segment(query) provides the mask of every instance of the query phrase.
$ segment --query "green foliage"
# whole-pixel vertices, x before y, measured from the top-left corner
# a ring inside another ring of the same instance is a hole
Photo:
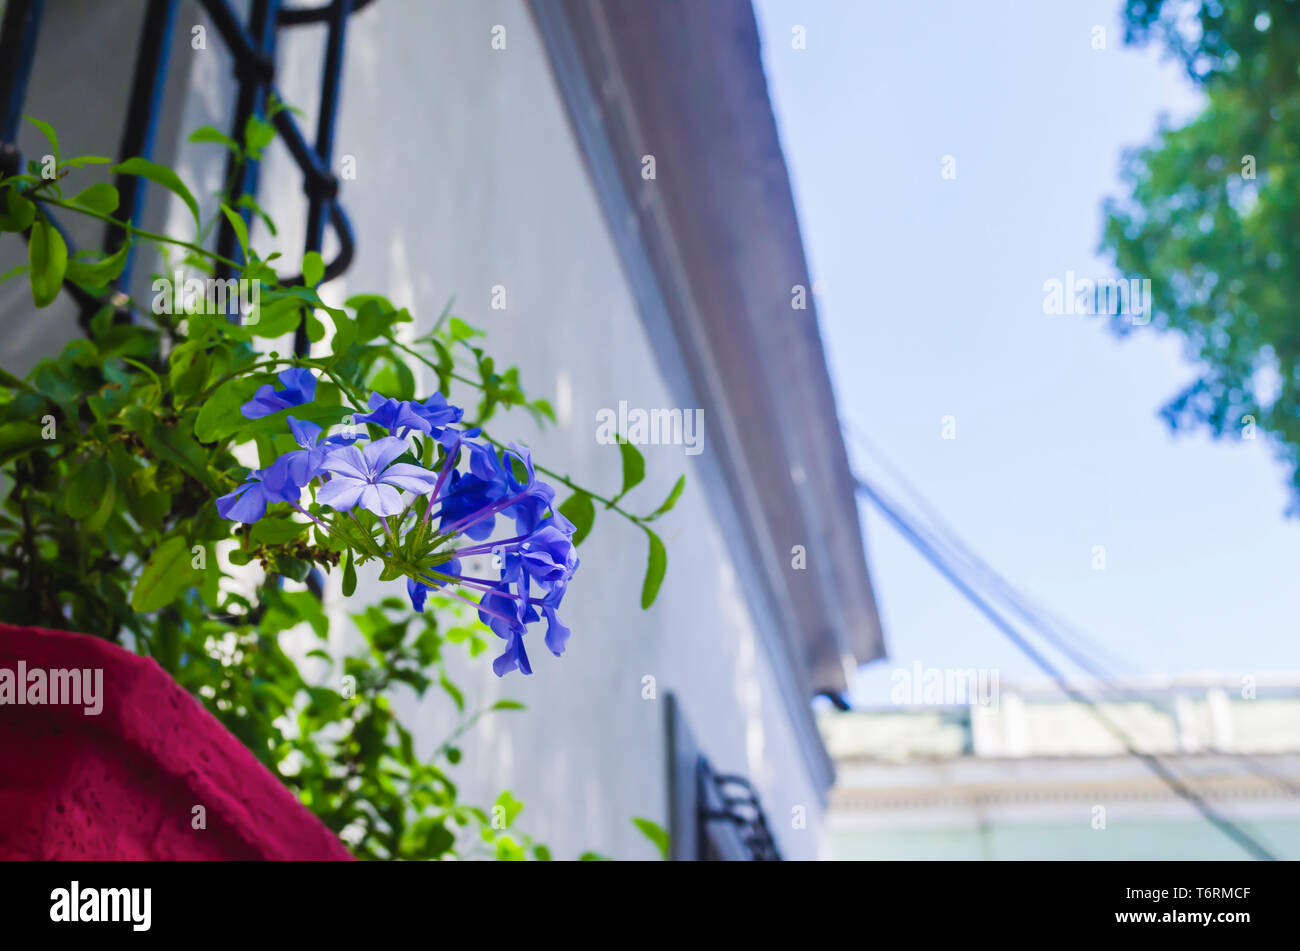
[[[67,269],[68,257],[66,244],[58,231],[44,220],[37,220],[32,224],[29,245],[29,262],[32,296],[36,307],[43,308],[52,303],[59,291]]]
[[[201,226],[199,205],[189,189],[175,172],[168,168],[139,157],[134,157],[117,164],[109,170],[111,174],[138,176],[165,188],[182,199],[194,218],[197,232]]]
[[[644,578],[641,599],[641,605],[643,609],[648,609],[656,599],[666,571],[667,556],[665,547],[657,534],[648,527],[643,526],[649,543],[648,567]]]
[[[318,253],[304,256],[302,285],[284,285],[271,257],[257,256],[240,211],[266,218],[247,195],[222,205],[205,227],[192,193],[172,170],[138,158],[117,164],[110,172],[140,176],[179,196],[194,215],[200,236],[223,219],[234,225],[245,263],[224,262],[201,245],[143,231],[113,217],[120,198],[112,185],[92,185],[64,200],[63,178],[99,157],[58,160],[54,130],[38,122],[56,152],[58,175],[44,179],[38,166],[0,181],[0,230],[29,233],[28,281],[37,307],[50,304],[67,281],[105,300],[132,247],[145,242],[163,250],[168,279],[177,263],[202,279],[222,262],[240,279],[260,281],[260,307],[234,322],[202,303],[176,313],[168,294],[144,305],[117,294],[93,316],[87,336],[70,342],[58,357],[40,361],[23,380],[0,369],[0,615],[10,622],[93,633],[156,659],[363,858],[472,857],[549,860],[550,852],[513,825],[524,805],[505,792],[490,811],[461,802],[449,772],[465,755],[459,742],[482,716],[523,708],[509,699],[472,712],[444,666],[449,644],[475,658],[486,649],[485,629],[468,607],[434,595],[424,616],[391,598],[352,615],[364,642],[360,650],[340,655],[318,596],[325,575],[338,570],[345,595],[356,590],[357,565],[372,556],[397,569],[362,520],[356,538],[326,533],[304,515],[272,515],[249,527],[220,519],[213,499],[242,483],[252,463],[288,450],[284,411],[256,420],[244,419],[239,407],[285,367],[309,367],[319,379],[315,400],[293,414],[327,426],[366,406],[363,395],[376,388],[402,398],[415,398],[411,360],[431,367],[445,396],[467,387],[480,393],[474,425],[483,426],[500,410],[523,409],[542,424],[554,418],[548,403],[525,397],[516,367],[499,368],[481,344],[482,332],[446,311],[431,331],[408,346],[395,333],[412,316],[379,295],[361,295],[331,308],[315,292],[325,267]],[[626,453],[622,493],[608,499],[540,466],[538,470],[573,491],[582,537],[591,529],[597,501],[651,534],[651,558],[642,604],[648,606],[664,577],[664,547],[643,523],[671,509],[684,483],[649,517],[632,516],[618,502],[644,475],[644,460]],[[447,697],[457,716],[441,746],[422,751],[393,708],[402,691],[421,698],[432,690]],[[52,207],[117,224],[125,242],[112,254],[81,253],[71,260],[47,213]],[[327,322],[334,330],[328,350],[304,359],[258,348],[304,323],[312,340],[323,341]],[[259,118],[238,143],[209,128],[191,136],[251,158],[269,145],[274,127]],[[304,656],[290,656],[281,640],[290,631],[310,632],[317,642]]]
[[[645,474],[645,462],[642,453],[630,442],[620,438],[618,443],[622,459],[622,487],[619,494],[619,498],[625,495],[633,488],[644,480]]]
[[[659,852],[663,860],[667,861],[669,857],[669,835],[661,826],[651,820],[639,817],[633,817],[632,822],[655,847]]]
[[[1182,333],[1197,363],[1198,377],[1162,410],[1173,427],[1207,426],[1217,436],[1248,433],[1250,423],[1275,436],[1300,499],[1300,312],[1294,306],[1300,292],[1300,9],[1284,0],[1232,0],[1203,4],[1189,0],[1128,0],[1128,42],[1143,44],[1156,39],[1178,58],[1209,98],[1203,113],[1181,128],[1161,128],[1153,146],[1127,154],[1123,165],[1128,195],[1109,204],[1103,243],[1126,276],[1152,280],[1153,326]]]

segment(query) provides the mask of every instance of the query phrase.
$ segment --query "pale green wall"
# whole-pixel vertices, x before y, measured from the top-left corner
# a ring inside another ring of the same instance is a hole
[[[1078,823],[1020,823],[961,829],[890,829],[833,830],[829,837],[833,860],[1008,860],[1033,859],[1096,860],[1234,860],[1246,857],[1241,849],[1205,821],[1111,822],[1105,830],[1094,830]],[[1300,859],[1300,819],[1240,822],[1280,859]]]

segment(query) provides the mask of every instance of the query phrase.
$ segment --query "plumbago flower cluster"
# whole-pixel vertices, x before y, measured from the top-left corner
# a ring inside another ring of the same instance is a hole
[[[356,554],[358,564],[374,558],[383,564],[382,581],[404,577],[413,608],[422,612],[431,589],[473,603],[481,620],[506,643],[493,668],[498,677],[516,669],[527,675],[533,671],[523,642],[529,624],[546,620],[545,646],[556,656],[563,654],[570,632],[556,613],[579,562],[572,541],[575,526],[554,506],[555,489],[536,477],[529,449],[513,443],[503,452],[481,438],[479,429],[458,427],[464,412],[437,393],[425,401],[397,400],[372,392],[367,412],[353,416],[356,423],[366,424],[365,437],[347,431],[327,436],[320,425],[287,414],[288,429],[298,448],[284,453],[215,503],[222,518],[250,524],[266,516],[269,506],[288,504]],[[313,402],[317,380],[309,369],[295,368],[279,373],[280,389],[266,383],[240,411],[253,420]],[[461,558],[490,554],[500,573],[496,579],[463,574]],[[495,538],[498,516],[514,521],[509,537]],[[476,601],[452,589],[463,588],[478,596]],[[315,498],[305,508],[304,492]]]

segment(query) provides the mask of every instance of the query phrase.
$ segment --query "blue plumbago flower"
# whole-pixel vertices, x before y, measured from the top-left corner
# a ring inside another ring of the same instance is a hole
[[[459,421],[463,415],[463,410],[448,403],[440,393],[436,393],[423,403],[412,401],[400,401],[372,392],[368,402],[370,412],[355,416],[356,421],[373,423],[386,427],[393,436],[404,436],[414,430],[440,438],[446,426]]]
[[[537,620],[538,616],[527,595],[528,583],[522,582],[523,596],[511,592],[509,583],[503,580],[498,586],[489,590],[480,597],[478,614],[481,621],[507,643],[503,653],[494,659],[493,670],[500,677],[517,668],[525,675],[531,674],[532,670],[523,639],[529,622]]]
[[[305,368],[290,368],[277,375],[285,389],[277,390],[270,384],[265,384],[257,390],[252,400],[242,405],[241,412],[247,419],[258,419],[284,409],[309,403],[314,399],[317,382],[311,371]]]
[[[269,467],[253,471],[246,482],[232,492],[217,499],[218,512],[224,518],[245,523],[254,523],[265,515],[268,504],[281,501],[296,503],[300,497],[304,483],[295,481],[290,470],[291,466],[286,456],[282,456]]]
[[[515,669],[526,675],[533,671],[524,642],[531,624],[546,621],[545,645],[556,657],[564,653],[571,632],[556,613],[579,562],[572,544],[574,526],[554,507],[555,489],[538,479],[529,449],[512,443],[501,452],[476,430],[457,427],[464,412],[437,393],[424,402],[394,400],[377,393],[369,397],[369,412],[356,416],[356,421],[383,426],[391,434],[377,439],[341,435],[325,436],[321,425],[287,416],[288,429],[296,446],[265,468],[252,472],[244,484],[216,501],[221,517],[243,522],[258,521],[274,503],[288,503],[326,532],[346,517],[351,538],[358,527],[373,534],[377,519],[383,525],[378,550],[401,566],[413,609],[423,612],[430,592],[470,602],[482,620],[506,645],[492,665],[499,677]],[[306,369],[281,373],[282,391],[265,385],[242,411],[251,419],[311,401],[317,381]],[[411,433],[427,435],[443,448],[440,461],[433,470],[397,460],[407,452]],[[464,574],[463,558],[493,554],[498,577],[475,577]],[[341,514],[316,516],[299,505],[302,490],[314,489],[316,502]],[[498,515],[514,523],[513,535],[498,538]]]
[[[459,531],[474,540],[481,541],[490,537],[495,528],[496,512],[490,509],[504,497],[504,489],[496,482],[485,480],[471,472],[463,474],[453,470],[446,492],[441,499],[439,533],[446,533]]]
[[[368,402],[370,412],[354,416],[356,422],[367,423],[374,423],[387,429],[394,436],[414,430],[426,433],[430,432],[430,425],[426,419],[416,411],[417,404],[410,401],[400,401],[372,392]]]
[[[463,417],[463,409],[449,403],[441,393],[436,392],[422,404],[415,404],[420,408],[416,411],[426,419],[435,430],[460,422]],[[478,435],[478,430],[473,430],[474,435]]]
[[[405,508],[397,488],[423,494],[431,490],[438,479],[436,474],[419,466],[393,462],[408,450],[404,440],[389,436],[372,442],[362,450],[355,446],[341,447],[328,454],[319,467],[332,476],[317,494],[317,501],[340,511],[348,511],[358,505],[379,516],[396,515]]]
[[[560,621],[556,613],[568,583],[568,578],[556,583],[542,600],[542,613],[548,625],[544,640],[547,647],[556,656],[562,656],[571,633],[570,629]],[[578,559],[574,558],[569,575],[578,567]]]
[[[419,614],[424,611],[427,595],[430,590],[436,590],[450,583],[454,583],[454,579],[461,575],[461,565],[459,559],[453,558],[449,562],[443,563],[431,569],[426,576],[427,580],[419,581],[408,577],[406,581],[407,592],[413,607]]]
[[[289,414],[287,421],[294,440],[301,448],[287,453],[282,458],[288,461],[290,475],[297,485],[304,486],[319,473],[321,464],[328,453],[337,448],[357,442],[357,437],[341,434],[329,436],[321,441],[322,427],[309,421],[301,421]]]
[[[518,551],[520,566],[533,580],[546,587],[567,581],[576,562],[576,555],[573,548],[571,538],[552,525],[544,525],[520,544]]]
[[[300,486],[305,485],[318,469],[326,451],[318,442],[323,428],[313,422],[299,421],[291,415],[286,418],[295,441],[301,448],[287,453],[281,458],[288,466],[291,477]]]

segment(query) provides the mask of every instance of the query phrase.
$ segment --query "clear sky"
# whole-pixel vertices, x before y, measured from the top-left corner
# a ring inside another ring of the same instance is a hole
[[[1158,409],[1194,377],[1179,337],[1144,329],[1120,341],[1099,318],[1043,314],[1044,281],[1114,273],[1099,251],[1103,197],[1118,194],[1121,150],[1150,142],[1162,112],[1176,123],[1198,111],[1200,97],[1178,68],[1155,51],[1123,47],[1119,0],[889,3],[756,0],[766,67],[813,278],[823,285],[817,303],[842,418],[859,427],[972,547],[1008,579],[1122,659],[1124,675],[1300,671],[1300,520],[1286,518],[1285,473],[1265,441],[1214,441],[1202,432],[1174,434],[1158,416]],[[1006,684],[1042,676],[864,503],[867,550],[891,659],[864,668],[851,695],[856,704],[884,704],[896,664],[997,668]],[[854,463],[892,489],[880,466],[850,441]],[[807,49],[792,50],[792,27],[805,27]],[[956,439],[941,439],[941,419],[955,416]],[[956,180],[941,178],[943,156],[956,158]],[[1096,25],[1106,27],[1106,49],[1091,49]],[[1092,568],[1095,545],[1105,546],[1105,570]]]

